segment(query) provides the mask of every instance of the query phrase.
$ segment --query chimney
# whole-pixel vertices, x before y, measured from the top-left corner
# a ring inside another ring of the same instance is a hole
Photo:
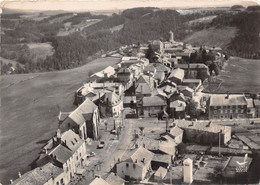
[[[145,144],[143,142],[143,146],[145,149]]]
[[[208,127],[210,127],[212,123],[211,121],[210,121],[207,126]]]
[[[13,184],[13,180],[11,179],[10,178],[10,183]]]
[[[57,134],[57,139],[61,139],[61,131],[62,130],[58,129],[57,130],[56,136]]]
[[[47,148],[45,148],[45,154],[49,153],[48,152]]]
[[[143,94],[143,86],[142,85],[140,86],[141,90],[141,94]]]
[[[145,158],[144,159],[143,157],[142,162],[145,163]]]
[[[19,178],[21,178],[22,174],[21,176],[21,172],[18,173]]]
[[[230,98],[229,97],[229,93],[227,91],[227,94],[225,98],[226,99]]]

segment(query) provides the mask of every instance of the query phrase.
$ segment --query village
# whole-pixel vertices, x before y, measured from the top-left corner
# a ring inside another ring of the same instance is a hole
[[[38,157],[31,165],[31,170],[23,174],[19,173],[16,179],[11,179],[9,184],[31,184],[60,185],[88,184],[94,185],[153,184],[172,184],[229,183],[234,184],[259,182],[260,118],[260,105],[259,94],[232,94],[228,92],[221,94],[204,92],[205,86],[211,83],[229,59],[221,48],[204,46],[197,47],[174,40],[174,33],[169,30],[169,37],[168,41],[153,40],[148,43],[121,47],[101,56],[120,57],[121,61],[117,64],[91,75],[86,81],[75,93],[74,105],[78,107],[70,112],[61,112],[57,115],[59,128],[56,133],[43,147]]]

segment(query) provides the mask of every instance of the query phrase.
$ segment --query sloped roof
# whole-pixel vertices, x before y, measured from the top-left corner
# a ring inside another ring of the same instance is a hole
[[[179,86],[176,88],[182,92],[183,91],[188,91],[193,93],[194,91],[194,90],[187,86]]]
[[[169,68],[164,65],[160,63],[152,63],[148,65],[144,68],[144,71],[150,71],[154,72],[155,69],[156,71],[157,72],[161,71],[165,72],[169,72],[170,70],[170,68]]]
[[[246,99],[244,95],[228,95],[228,96],[225,94],[215,94],[210,97],[210,106],[219,106],[236,105],[247,105]]]
[[[63,169],[56,166],[51,163],[48,163],[44,165],[44,166],[36,168],[24,174],[13,182],[14,185],[42,185],[44,184],[53,177],[55,178],[62,173],[63,173]]]
[[[159,177],[163,179],[166,175],[167,173],[167,169],[160,166],[158,170],[156,171],[154,175],[155,177]]]
[[[140,83],[142,84],[137,84],[136,91],[135,89],[136,93],[147,94],[151,94],[152,90],[152,89],[149,84],[145,83]]]
[[[73,152],[64,146],[60,144],[52,150],[49,154],[51,156],[52,154],[53,158],[57,158],[55,159],[63,164],[66,163],[69,158],[73,155]]]
[[[106,179],[106,182],[112,185],[120,185],[124,184],[125,180],[124,182],[124,179],[123,179],[114,173],[112,173],[114,172],[110,173]]]
[[[151,96],[149,97],[144,97],[143,100],[143,105],[144,107],[153,106],[162,106],[166,105],[166,102],[161,98],[157,96]]]
[[[183,80],[184,76],[184,70],[179,68],[175,69],[174,69],[170,74],[168,78],[173,78],[171,77],[177,78]]]
[[[165,154],[161,154],[155,153],[153,158],[152,161],[161,162],[165,163],[169,163],[171,160],[171,155]]]
[[[84,143],[82,139],[80,138],[78,134],[74,133],[73,131],[69,129],[69,130],[63,133],[61,137],[61,139],[65,144],[66,142],[66,145],[70,150],[75,151]]]
[[[116,93],[112,92],[106,92],[104,96],[104,101],[106,102],[107,101],[111,104],[112,104],[119,99],[119,97]]]
[[[154,74],[153,78],[154,76],[154,79],[158,80],[162,80],[160,81],[164,80],[165,76],[165,73],[162,71],[158,71]]]
[[[83,103],[72,112],[69,116],[69,118],[73,120],[76,124],[81,125],[86,121],[86,120],[83,115],[83,114],[92,113],[98,108],[91,100],[87,99],[83,102]]]
[[[186,103],[182,101],[178,100],[171,102],[170,105],[171,108],[175,108],[177,112],[178,111],[185,111]]]
[[[109,183],[104,180],[105,179],[99,178],[98,177],[94,179],[89,185],[111,185]]]
[[[174,127],[170,129],[170,134],[175,137],[179,136],[179,135],[183,134],[183,130],[177,126]]]
[[[131,70],[127,68],[122,68],[117,72],[118,74],[123,73],[131,73]]]
[[[128,153],[123,157],[124,161],[128,161],[136,164],[139,166],[144,167],[144,166],[148,167],[149,166],[154,155],[154,154],[145,148],[141,147],[138,148]]]
[[[70,112],[59,112],[59,113],[58,117],[59,121],[63,121],[72,113]]]
[[[215,133],[219,133],[220,131],[225,132],[225,130],[229,130],[232,128],[228,126],[217,125],[212,123],[208,126],[209,125],[209,121],[201,122],[196,122],[186,120],[175,120],[176,125],[182,129],[187,129],[185,128],[191,129],[204,131],[209,132]],[[192,127],[192,122],[195,124]]]

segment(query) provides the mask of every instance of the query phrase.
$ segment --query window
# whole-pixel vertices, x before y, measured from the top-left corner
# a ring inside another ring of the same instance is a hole
[[[72,145],[74,145],[74,143],[75,142],[71,141]]]
[[[63,177],[60,181],[61,185],[63,185],[64,184],[63,179]]]
[[[136,167],[136,165],[134,163],[133,166],[134,170]]]
[[[56,182],[56,185],[59,185],[59,182]]]
[[[75,142],[77,142],[77,140],[78,139],[74,138]]]
[[[129,165],[130,164],[126,163],[126,167],[129,167]]]
[[[214,114],[217,114],[217,110],[214,110]]]

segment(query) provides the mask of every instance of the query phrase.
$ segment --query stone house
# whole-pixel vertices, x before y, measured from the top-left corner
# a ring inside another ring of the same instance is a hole
[[[130,180],[144,180],[145,176],[147,173],[147,172],[151,170],[151,162],[154,155],[153,153],[142,147],[140,147],[130,152],[125,156],[123,156],[123,158],[116,166],[117,175],[124,179],[129,181]]]
[[[91,101],[87,98],[83,103],[72,112],[68,115],[68,116],[64,121],[60,123],[60,128],[62,132],[64,132],[70,129],[74,131],[76,133],[84,140],[88,138],[91,138],[95,140],[98,139],[99,134],[99,130],[100,118],[98,107]]]

